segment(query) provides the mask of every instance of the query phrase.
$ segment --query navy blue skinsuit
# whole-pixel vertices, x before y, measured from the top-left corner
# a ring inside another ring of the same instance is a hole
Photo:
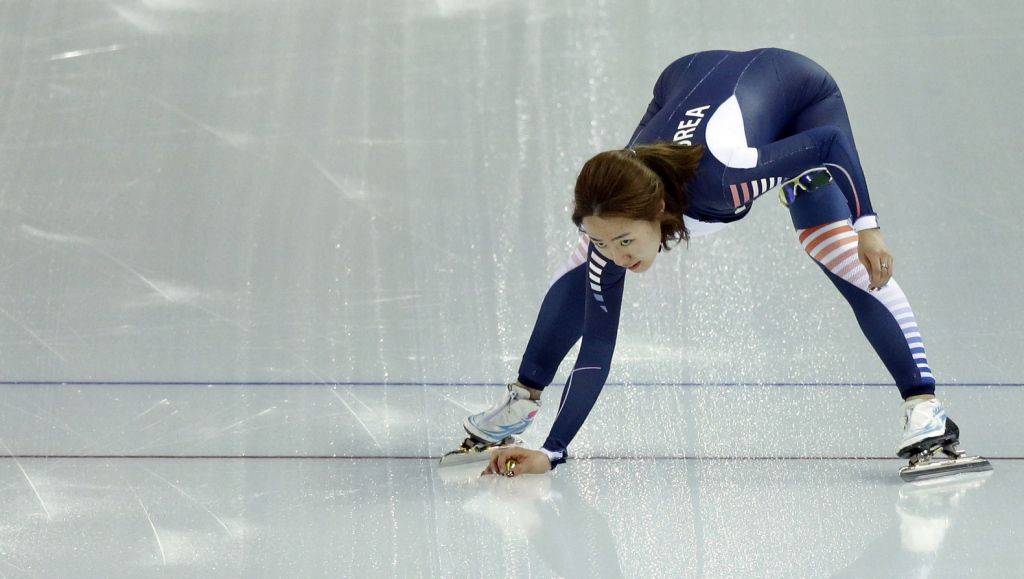
[[[733,222],[745,216],[754,200],[783,181],[812,168],[827,167],[835,179],[830,185],[801,196],[789,209],[802,244],[851,305],[863,330],[905,397],[934,392],[934,383],[911,310],[898,286],[884,288],[882,298],[867,291],[866,273],[856,260],[856,231],[877,227],[842,97],[831,75],[810,59],[789,51],[768,48],[744,52],[712,51],[686,55],[668,66],[657,81],[651,103],[627,146],[665,141],[704,145],[705,152],[689,190],[691,198],[686,217],[706,222]],[[589,243],[587,259],[551,283],[519,370],[519,382],[534,388],[547,387],[569,349],[582,337],[580,352],[561,399],[557,416],[543,449],[556,465],[565,460],[568,446],[590,412],[608,376],[614,351],[626,269],[617,266]]]

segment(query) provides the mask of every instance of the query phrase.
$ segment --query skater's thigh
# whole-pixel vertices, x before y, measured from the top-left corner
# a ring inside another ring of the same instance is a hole
[[[773,49],[744,72],[736,88],[736,96],[743,112],[745,130],[749,141],[753,145],[766,144],[809,129],[824,126],[838,126],[847,130],[849,126],[845,107],[837,85],[829,73],[814,61],[802,55],[789,51]]]

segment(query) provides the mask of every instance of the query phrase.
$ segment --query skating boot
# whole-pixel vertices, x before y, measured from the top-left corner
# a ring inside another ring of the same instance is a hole
[[[898,457],[909,459],[909,465],[900,469],[899,474],[903,480],[909,482],[939,477],[959,473],[992,470],[992,466],[986,459],[977,456],[967,457],[965,451],[959,449],[959,430],[956,424],[946,416],[945,409],[938,399],[913,399],[905,402],[902,406],[904,425],[903,439],[897,452]]]
[[[440,461],[441,467],[491,459],[489,450],[506,446],[522,444],[517,436],[529,427],[540,408],[540,400],[530,400],[530,391],[516,383],[508,384],[506,394],[500,403],[485,411],[466,417],[463,426],[469,435],[458,449],[444,455]]]

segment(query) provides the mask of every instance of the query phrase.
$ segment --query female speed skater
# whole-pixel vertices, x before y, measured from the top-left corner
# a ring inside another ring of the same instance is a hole
[[[576,182],[573,221],[581,233],[581,242],[566,265],[557,272],[545,297],[515,380],[497,405],[466,418],[463,425],[469,436],[458,453],[490,452],[490,462],[484,472],[506,475],[547,472],[566,460],[567,448],[591,411],[607,378],[615,346],[626,272],[647,272],[669,244],[712,233],[744,218],[757,198],[778,187],[781,203],[788,207],[799,242],[851,306],[863,332],[900,389],[904,430],[896,455],[912,460],[904,479],[991,468],[984,459],[964,457],[957,447],[959,431],[935,395],[935,383],[915,319],[905,294],[892,277],[895,262],[882,237],[859,160],[843,98],[833,78],[814,61],[791,51],[768,48],[746,52],[708,51],[685,56],[670,64],[659,76],[650,105],[625,148],[599,153],[584,164]],[[539,451],[508,445],[512,436],[524,432],[539,411],[542,392],[573,345],[582,338],[579,354],[565,387],[551,431]],[[930,461],[942,450],[948,460]]]

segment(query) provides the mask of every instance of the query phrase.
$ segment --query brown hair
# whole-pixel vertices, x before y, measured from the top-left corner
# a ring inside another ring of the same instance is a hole
[[[606,151],[596,155],[585,163],[577,179],[575,190],[575,205],[572,218],[577,227],[581,227],[583,218],[589,216],[619,217],[661,222],[662,249],[669,250],[668,241],[688,241],[689,235],[682,220],[682,215],[689,205],[688,183],[696,172],[704,149],[699,145],[690,146],[664,142],[637,146],[630,149]],[[660,207],[664,200],[664,212]]]

